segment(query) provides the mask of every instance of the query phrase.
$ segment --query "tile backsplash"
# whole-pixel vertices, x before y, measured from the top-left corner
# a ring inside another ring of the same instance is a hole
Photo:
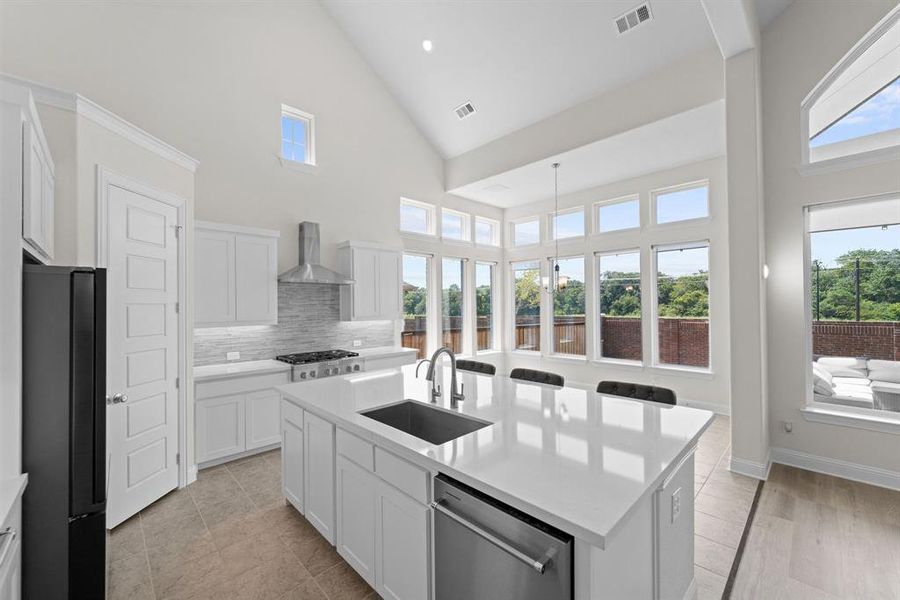
[[[390,321],[350,322],[340,320],[339,286],[322,284],[278,284],[278,324],[267,326],[199,328],[194,330],[194,366],[226,363],[226,352],[239,351],[241,361],[273,358],[277,355],[294,352],[330,349],[338,348],[352,350],[352,340],[361,340],[364,347],[394,345],[394,323]]]

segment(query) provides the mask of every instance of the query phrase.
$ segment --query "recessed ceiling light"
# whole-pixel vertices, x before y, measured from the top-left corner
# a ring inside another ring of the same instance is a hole
[[[433,44],[431,40],[425,39],[422,43],[422,47],[425,52],[430,53],[432,52],[433,48]]]

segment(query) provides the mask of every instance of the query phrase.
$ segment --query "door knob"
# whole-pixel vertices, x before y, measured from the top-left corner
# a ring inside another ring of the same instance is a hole
[[[118,393],[113,396],[112,400],[112,404],[123,403],[127,402],[128,398],[126,394],[120,393]]]

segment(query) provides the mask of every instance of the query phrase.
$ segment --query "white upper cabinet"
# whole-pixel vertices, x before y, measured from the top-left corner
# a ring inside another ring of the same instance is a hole
[[[24,121],[22,125],[23,129],[23,164],[22,168],[23,180],[23,219],[22,236],[26,247],[32,254],[36,254],[41,258],[49,260],[53,258],[54,216],[54,166],[37,121]]]
[[[401,251],[376,245],[353,242],[346,242],[339,247],[339,259],[342,272],[354,280],[354,284],[341,287],[341,320],[394,320],[400,318],[401,308],[400,297]]]
[[[197,222],[195,229],[194,260],[194,318],[196,327],[277,324],[277,250],[278,232],[273,231],[202,222]]]

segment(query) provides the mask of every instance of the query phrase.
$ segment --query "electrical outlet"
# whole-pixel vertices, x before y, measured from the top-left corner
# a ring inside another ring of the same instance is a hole
[[[352,345],[354,347],[361,347],[363,342],[361,341],[363,340],[353,340]]]
[[[681,494],[682,488],[678,488],[672,493],[671,500],[671,522],[675,523],[680,514],[681,508]]]
[[[794,423],[785,421],[783,424],[784,431],[789,434],[792,433],[793,428],[793,424]]]
[[[240,359],[240,352],[235,351],[233,352],[227,352],[226,355],[226,360],[229,361],[235,361]]]

